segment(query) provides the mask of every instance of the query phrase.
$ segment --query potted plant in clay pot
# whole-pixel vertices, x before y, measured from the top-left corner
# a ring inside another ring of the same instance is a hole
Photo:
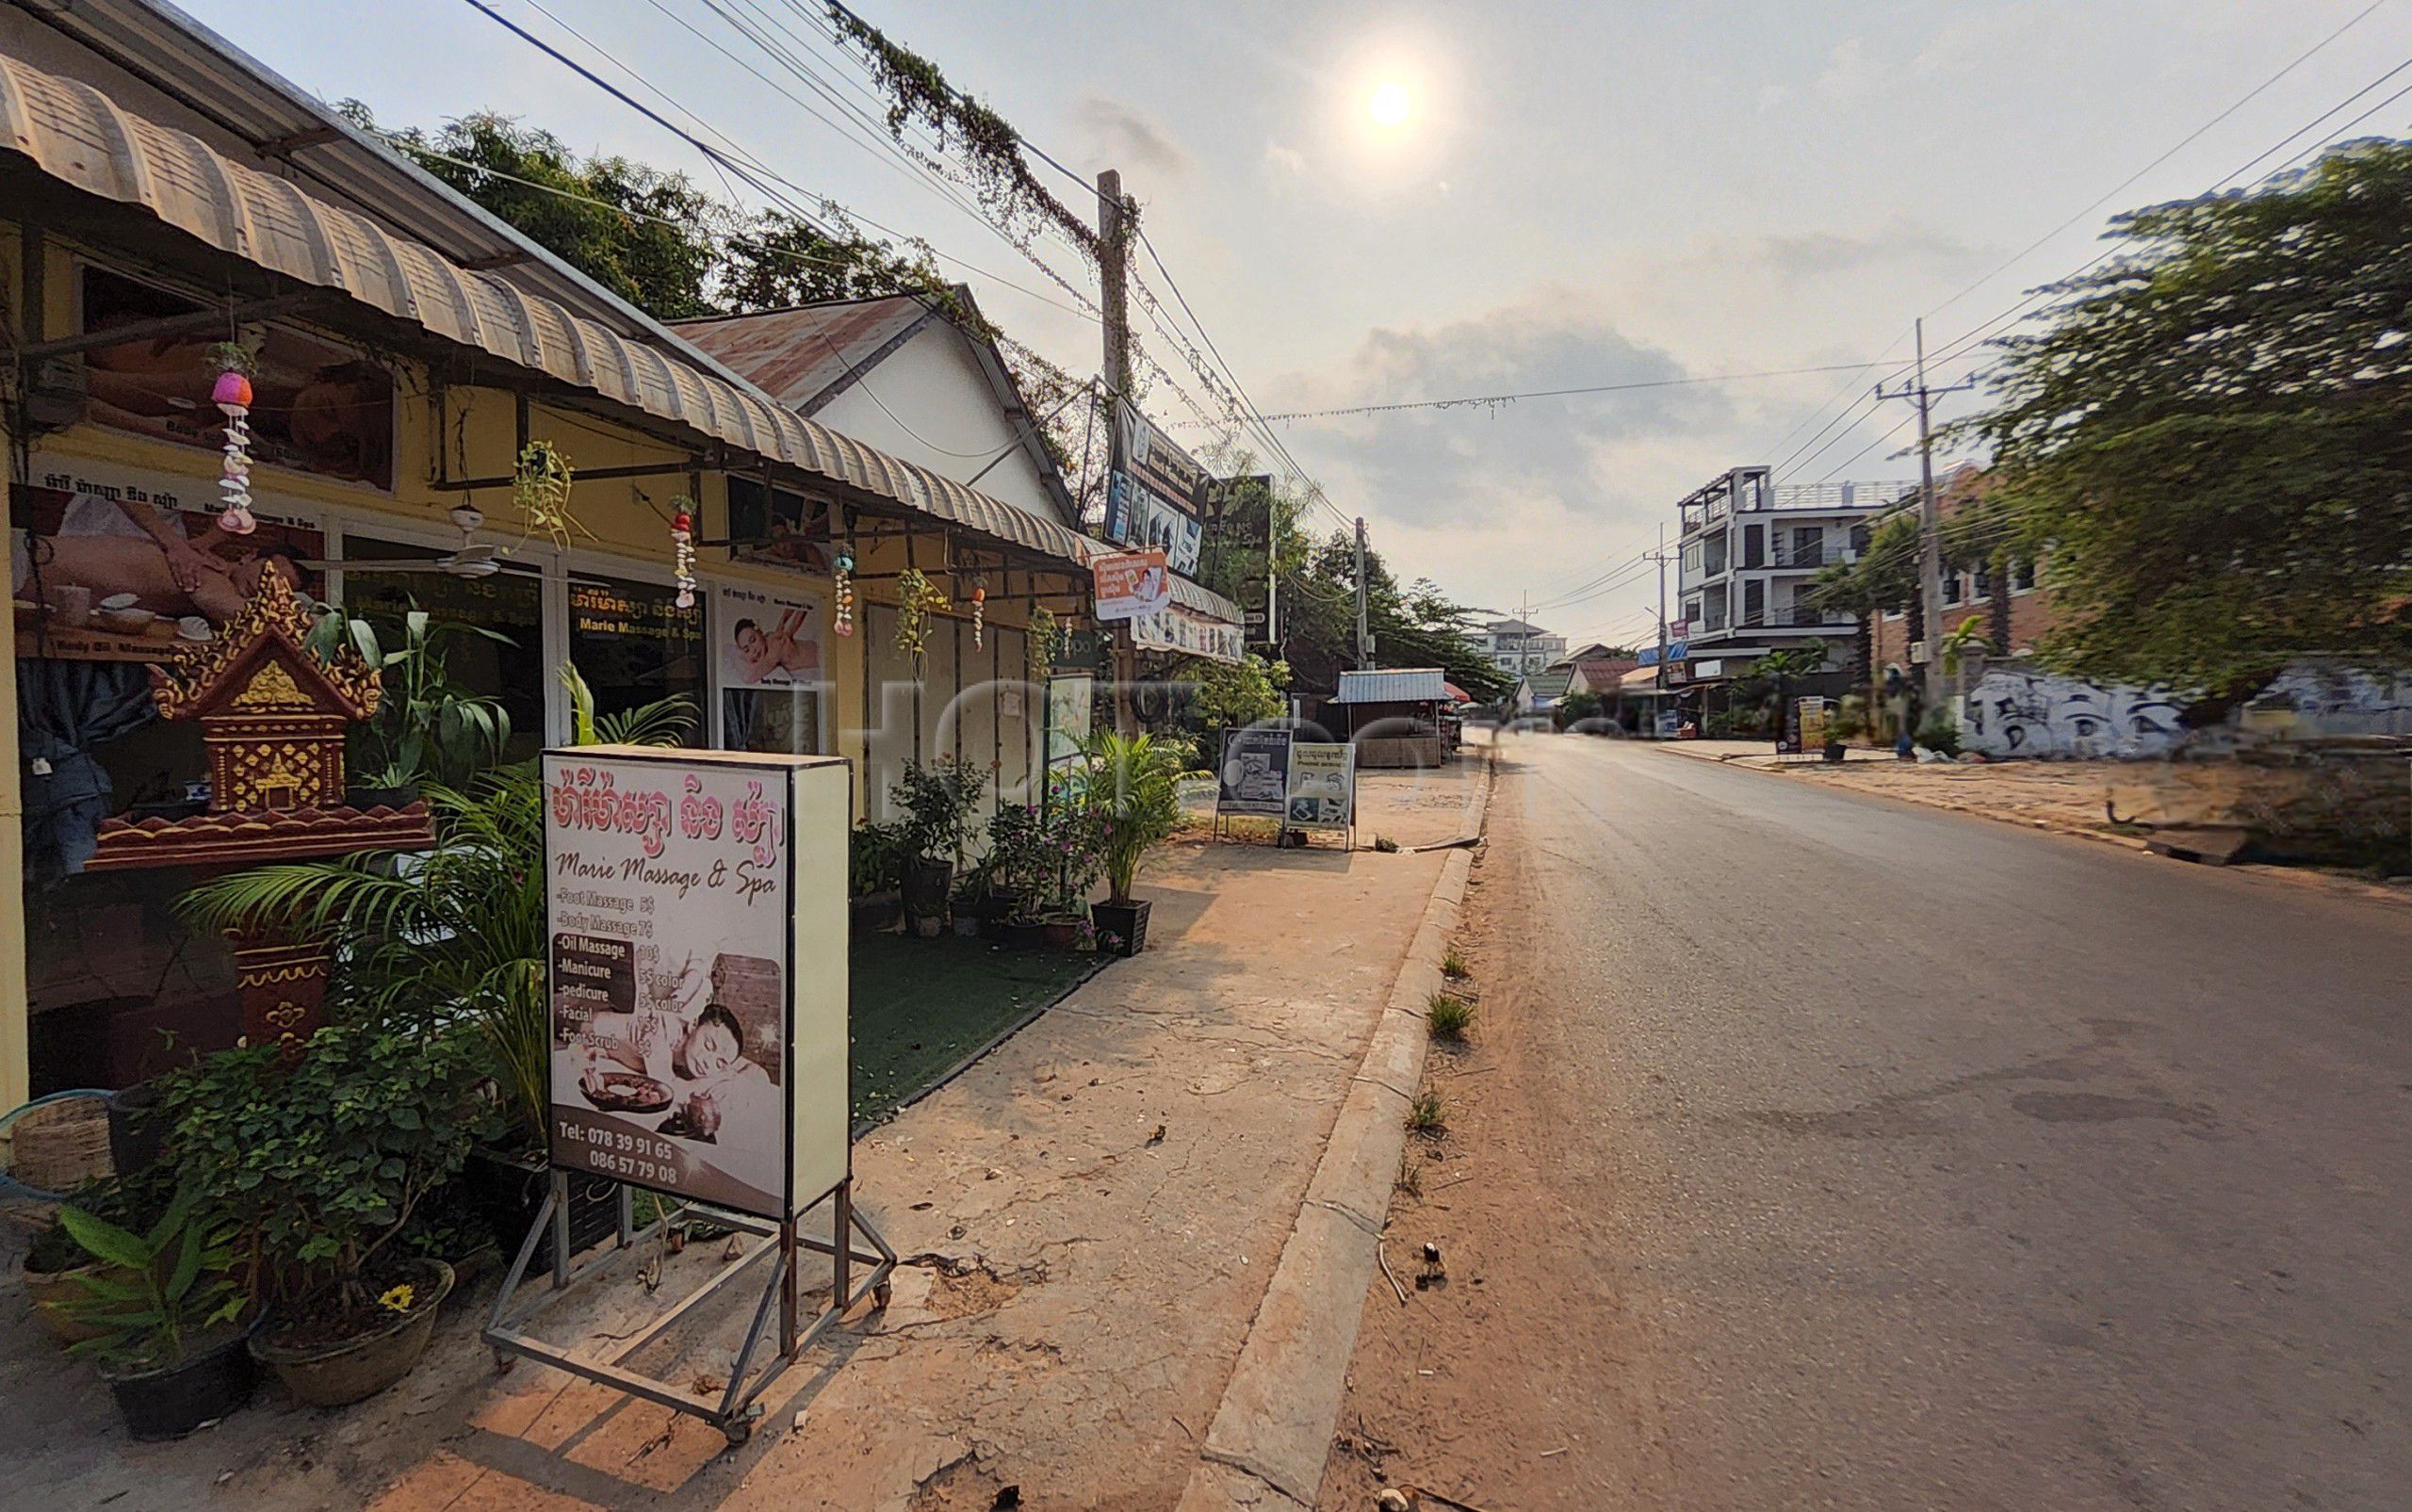
[[[1091,905],[1091,919],[1100,944],[1126,957],[1145,949],[1150,903],[1133,897],[1132,889],[1146,854],[1173,835],[1181,821],[1177,786],[1182,767],[1182,753],[1144,734],[1127,737],[1102,728],[1092,735],[1085,748],[1086,763],[1079,777],[1081,800],[1093,828],[1110,899]]]
[[[856,824],[849,836],[850,930],[856,935],[884,932],[895,926],[901,915],[900,885],[904,858],[902,826],[867,821]]]
[[[1099,823],[1077,779],[1060,779],[1044,812],[1038,847],[1044,882],[1038,912],[1043,943],[1052,949],[1077,948],[1087,924],[1088,901],[1103,863]]]
[[[337,1023],[320,1031],[298,1057],[269,1045],[224,1051],[173,1079],[168,1094],[179,1170],[230,1223],[253,1289],[269,1309],[249,1348],[302,1404],[328,1407],[357,1401],[395,1383],[416,1363],[455,1277],[445,1260],[411,1255],[398,1241],[430,1195],[458,1176],[493,1108],[475,1030],[389,1021]]]
[[[247,1299],[230,1275],[233,1260],[221,1221],[206,1211],[202,1194],[187,1189],[147,1228],[138,1233],[70,1205],[59,1210],[60,1225],[96,1262],[75,1281],[81,1294],[64,1306],[73,1319],[98,1331],[74,1346],[74,1352],[94,1358],[131,1436],[141,1441],[173,1440],[240,1408],[252,1396],[256,1377],[245,1348],[249,1328],[241,1321]]]
[[[986,775],[967,764],[942,756],[928,763],[909,762],[898,781],[894,798],[905,813],[902,823],[908,849],[902,888],[906,918],[917,935],[935,939],[946,927],[948,898],[970,815],[977,806],[985,787]]]

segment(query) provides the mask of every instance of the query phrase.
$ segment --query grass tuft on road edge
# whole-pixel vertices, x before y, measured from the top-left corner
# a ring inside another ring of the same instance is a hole
[[[1431,1037],[1437,1040],[1462,1043],[1476,1015],[1473,1003],[1446,993],[1436,992],[1430,996],[1427,1004],[1427,1024]]]
[[[1410,1131],[1426,1136],[1437,1136],[1444,1132],[1447,1127],[1445,1104],[1437,1090],[1427,1085],[1419,1092],[1411,1103],[1407,1124]]]
[[[1444,976],[1453,981],[1463,981],[1471,977],[1471,969],[1464,958],[1456,949],[1452,948],[1446,951],[1440,967]]]

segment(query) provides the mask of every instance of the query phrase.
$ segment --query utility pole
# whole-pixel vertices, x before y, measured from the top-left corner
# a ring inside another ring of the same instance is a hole
[[[1099,261],[1100,277],[1104,374],[1109,402],[1109,494],[1115,479],[1125,474],[1129,465],[1122,443],[1121,411],[1130,390],[1130,342],[1127,307],[1127,205],[1117,170],[1101,170],[1097,180],[1100,218]],[[1117,623],[1113,633],[1113,677],[1116,729],[1125,736],[1137,732],[1130,686],[1135,675],[1135,644],[1129,621]]]
[[[1366,577],[1366,530],[1364,519],[1361,516],[1355,519],[1354,577],[1356,590],[1355,628],[1357,658],[1361,666],[1369,664],[1373,658],[1374,647],[1368,623],[1368,587]]]
[[[1922,317],[1915,321],[1915,380],[1889,392],[1879,383],[1874,393],[1881,398],[1908,398],[1915,402],[1917,412],[1921,473],[1919,593],[1927,658],[1917,673],[1926,706],[1933,707],[1940,692],[1941,577],[1939,507],[1933,480],[1931,410],[1933,397],[1975,388],[1973,381],[1934,390],[1927,382]]]
[[[1667,662],[1670,644],[1666,592],[1666,555],[1663,521],[1658,528],[1658,546],[1653,557],[1657,568],[1657,653],[1654,684],[1661,691],[1667,687]],[[1657,711],[1653,709],[1654,720]]]

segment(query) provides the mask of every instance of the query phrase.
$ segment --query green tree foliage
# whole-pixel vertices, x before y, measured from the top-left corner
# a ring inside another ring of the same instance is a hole
[[[1279,716],[1286,706],[1281,691],[1290,682],[1290,670],[1285,662],[1271,661],[1250,653],[1237,665],[1194,658],[1181,669],[1180,679],[1197,684],[1191,710],[1207,730],[1235,727]]]
[[[2255,189],[2150,207],[2113,220],[2142,250],[2056,287],[2045,330],[2005,339],[1992,381],[1994,408],[1957,428],[1958,436],[1991,448],[1999,494],[2029,541],[2050,544],[2045,571],[2062,620],[2040,649],[2055,661],[2089,675],[2222,689],[2260,678],[2298,652],[2339,651],[2387,663],[2412,660],[2407,564],[2412,562],[2412,343],[2405,340],[2412,292],[2412,141],[2355,143]]]
[[[863,236],[839,206],[823,203],[816,225],[782,210],[752,215],[705,190],[682,173],[666,172],[618,155],[581,157],[550,132],[489,110],[463,116],[435,130],[380,131],[365,106],[345,102],[346,116],[411,154],[421,167],[614,293],[660,319],[673,320],[901,292],[945,293],[927,248],[902,254],[889,242]]]

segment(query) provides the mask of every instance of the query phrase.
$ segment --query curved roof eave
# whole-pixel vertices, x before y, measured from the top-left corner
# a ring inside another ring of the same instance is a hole
[[[302,285],[335,290],[397,320],[752,454],[1082,569],[1093,554],[1087,539],[916,465],[873,450],[789,412],[754,388],[621,333],[491,273],[463,268],[422,243],[391,235],[363,215],[315,200],[291,183],[233,162],[192,136],[127,113],[99,90],[0,56],[0,148],[23,154],[49,176],[86,194],[142,209],[203,243]]]

